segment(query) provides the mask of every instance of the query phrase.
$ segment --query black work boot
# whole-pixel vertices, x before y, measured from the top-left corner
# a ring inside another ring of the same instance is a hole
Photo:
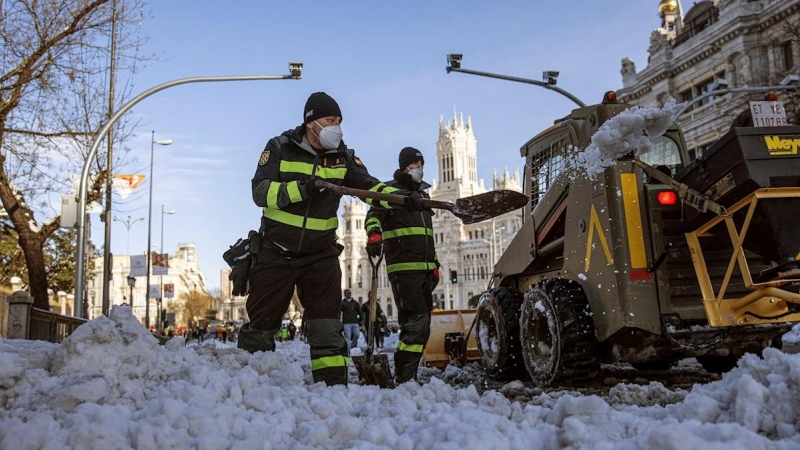
[[[275,347],[274,335],[279,330],[262,330],[254,329],[251,325],[251,323],[247,323],[240,329],[237,347],[252,353],[259,351],[275,351]]]

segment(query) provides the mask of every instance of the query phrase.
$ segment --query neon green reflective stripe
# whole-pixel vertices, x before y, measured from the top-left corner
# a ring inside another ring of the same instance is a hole
[[[383,238],[388,239],[405,236],[422,235],[433,236],[433,231],[431,228],[419,227],[409,227],[407,228],[402,228],[394,230],[388,230],[383,232]]]
[[[368,219],[365,223],[365,228],[367,232],[371,231],[376,230],[380,232],[382,229],[382,227],[380,222],[377,218],[373,217]]]
[[[436,263],[416,262],[408,262],[406,263],[399,263],[387,265],[387,273],[392,273],[397,271],[418,270],[432,270],[436,269]]]
[[[399,189],[392,187],[388,186],[383,183],[379,183],[369,189],[369,191],[376,192],[380,192],[390,194],[399,191]],[[378,201],[379,206],[390,210],[393,206],[389,202],[383,201]],[[371,199],[367,199],[367,203],[372,206],[375,206],[375,200]]]
[[[294,181],[286,183],[287,192],[289,196],[291,202],[294,203],[302,201],[303,199],[299,189],[298,183],[297,181]]]
[[[314,359],[311,360],[311,371],[332,367],[347,367],[349,364],[349,358],[339,355],[334,356],[330,356]]]
[[[411,345],[403,343],[405,342],[400,341],[397,347],[398,351],[404,351],[418,353],[422,353],[424,350],[424,346],[420,344],[413,344]]]
[[[282,160],[280,166],[280,172],[297,173],[308,175],[315,175],[325,179],[344,179],[347,172],[347,168],[333,168],[317,167],[316,173],[314,170],[314,164],[302,162]]]
[[[277,208],[278,194],[280,189],[281,183],[274,181],[270,183],[267,194],[267,207],[272,208]]]
[[[299,228],[303,228],[303,216],[293,214],[276,209],[268,208],[264,208],[264,216],[275,221],[288,225],[294,226]],[[307,218],[306,223],[306,228],[311,230],[322,231],[332,230],[338,228],[338,216],[327,219]]]

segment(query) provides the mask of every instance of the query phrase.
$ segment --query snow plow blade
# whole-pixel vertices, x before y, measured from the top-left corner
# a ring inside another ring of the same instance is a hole
[[[480,360],[480,356],[477,346],[475,333],[470,333],[475,316],[476,309],[468,309],[466,310],[434,310],[431,315],[431,331],[422,359],[424,365],[431,367],[443,367],[451,363],[461,366],[468,362]]]

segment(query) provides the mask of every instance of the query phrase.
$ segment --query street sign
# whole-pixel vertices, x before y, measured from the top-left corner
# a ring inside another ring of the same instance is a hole
[[[749,101],[750,109],[753,121],[755,127],[763,127],[788,126],[785,110],[782,101]]]

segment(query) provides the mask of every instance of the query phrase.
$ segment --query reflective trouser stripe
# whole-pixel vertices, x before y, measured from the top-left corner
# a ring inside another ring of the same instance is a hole
[[[387,273],[392,273],[397,271],[416,270],[422,270],[424,271],[431,270],[431,271],[437,268],[435,262],[408,262],[406,263],[399,263],[387,265]]]
[[[391,230],[387,230],[383,232],[383,238],[388,239],[405,236],[422,235],[433,236],[433,231],[431,228],[419,227],[408,227],[406,228],[402,228]]]
[[[304,219],[303,216],[293,214],[273,208],[264,208],[263,216],[273,220],[288,225],[302,228]],[[318,231],[325,231],[335,229],[338,227],[338,216],[327,219],[307,218],[305,228]]]
[[[398,347],[397,346],[398,351],[404,351],[416,353],[422,353],[424,350],[424,346],[420,344],[405,344],[403,341],[399,342]]]
[[[349,358],[339,355],[329,356],[314,359],[311,360],[311,370],[313,371],[333,367],[347,367],[349,364]]]

